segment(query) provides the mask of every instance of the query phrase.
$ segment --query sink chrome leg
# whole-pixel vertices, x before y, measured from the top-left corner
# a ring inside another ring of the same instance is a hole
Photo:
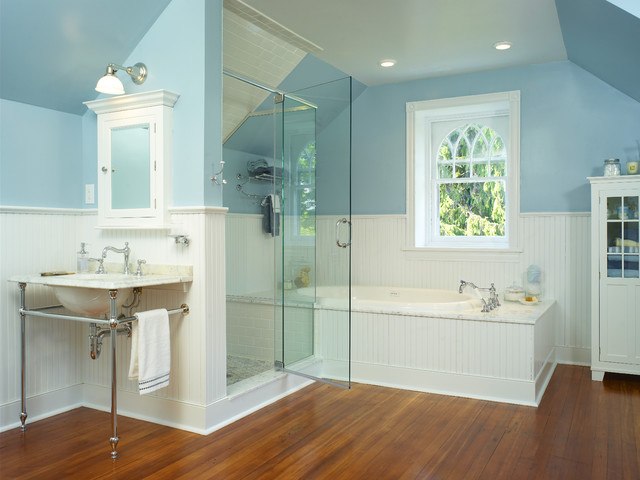
[[[114,459],[118,458],[117,446],[119,439],[117,431],[117,385],[116,356],[117,322],[116,299],[118,290],[109,290],[110,302],[110,328],[112,372],[111,393],[111,409],[112,435],[109,440],[111,447],[111,458]]]
[[[26,316],[24,312],[26,307],[25,302],[25,295],[26,283],[19,283],[20,295],[20,316],[21,338],[21,411],[20,416],[21,428],[22,432],[26,430],[26,420],[28,415],[26,409],[26,343],[25,320]]]

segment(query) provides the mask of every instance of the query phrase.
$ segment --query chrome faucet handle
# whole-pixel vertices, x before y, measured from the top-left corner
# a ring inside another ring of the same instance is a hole
[[[492,310],[491,306],[487,302],[482,296],[481,298],[483,305],[483,307],[481,311],[482,312],[484,313],[489,312]]]
[[[142,267],[142,265],[147,263],[146,260],[142,259],[138,259],[140,260],[137,260],[137,269],[135,273],[136,276],[143,276]]]
[[[500,304],[498,295],[494,283],[491,283],[491,285],[490,290],[492,299],[495,307],[498,307],[502,304]]]
[[[104,262],[104,257],[102,258],[89,258],[88,261],[95,261],[99,262],[98,268],[97,269],[95,273],[98,274],[104,274],[106,273],[103,262]]]
[[[129,242],[125,242],[125,246],[122,253],[123,253],[124,257],[124,264],[123,273],[126,275],[132,274],[131,273],[129,265],[129,257],[130,253]]]

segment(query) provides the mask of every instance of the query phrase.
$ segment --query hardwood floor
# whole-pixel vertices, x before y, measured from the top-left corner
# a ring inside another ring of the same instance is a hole
[[[114,462],[108,457],[109,414],[82,408],[31,424],[24,435],[16,429],[0,434],[0,478],[55,479],[151,478],[156,479],[454,479],[640,479],[640,377],[607,374],[603,383],[591,381],[588,367],[562,366],[557,368],[540,407],[533,408],[362,385],[346,392],[327,385],[315,384],[210,435],[202,436],[120,416],[120,458]]]

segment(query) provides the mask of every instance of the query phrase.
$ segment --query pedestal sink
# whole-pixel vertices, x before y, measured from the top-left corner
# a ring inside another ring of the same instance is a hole
[[[116,303],[118,311],[130,296],[134,287],[150,287],[163,285],[184,283],[192,281],[191,267],[175,266],[162,266],[167,273],[138,276],[119,273],[96,274],[94,273],[63,275],[43,276],[39,274],[14,276],[9,281],[30,284],[37,284],[49,286],[61,304],[70,311],[89,317],[101,317],[109,314],[110,306],[110,299],[109,290],[117,290]]]

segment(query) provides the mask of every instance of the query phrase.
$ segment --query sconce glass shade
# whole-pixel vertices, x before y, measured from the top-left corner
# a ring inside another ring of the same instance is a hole
[[[98,80],[95,90],[102,93],[116,95],[123,94],[125,93],[123,84],[116,76],[114,71],[109,67],[106,74]]]

